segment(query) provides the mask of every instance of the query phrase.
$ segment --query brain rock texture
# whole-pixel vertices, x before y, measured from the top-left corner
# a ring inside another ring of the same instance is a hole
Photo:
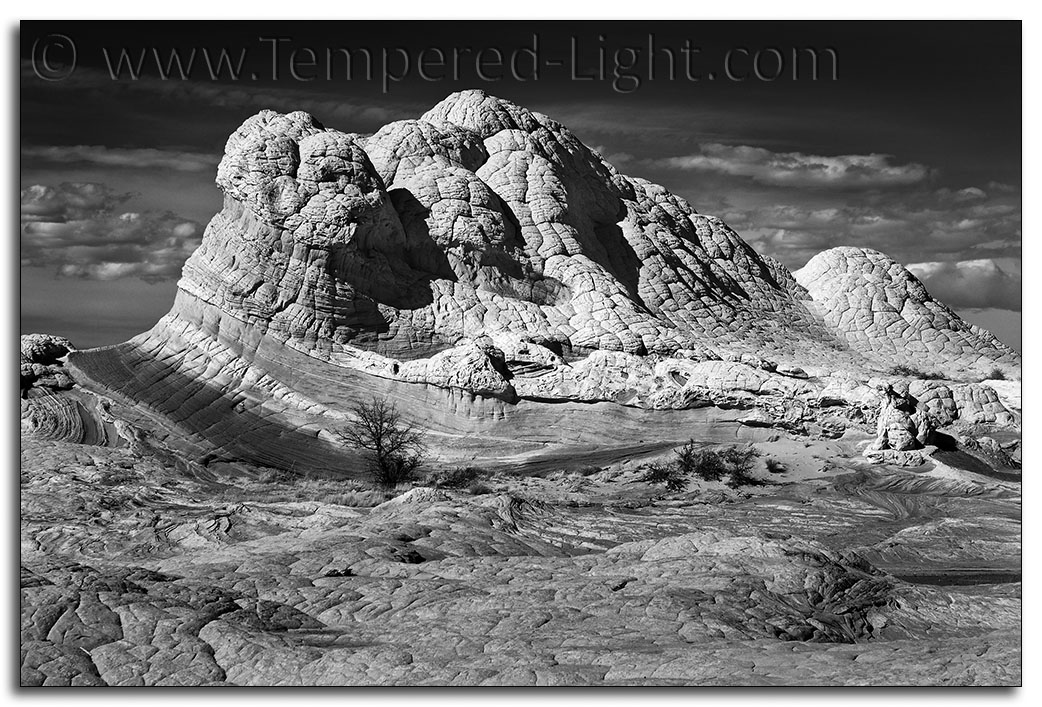
[[[216,177],[227,203],[207,228],[204,244],[187,263],[179,289],[196,300],[307,349],[336,350],[345,344],[399,358],[425,357],[461,342],[502,335],[581,356],[594,350],[670,355],[682,350],[764,350],[795,356],[835,357],[836,350],[883,359],[976,363],[978,359],[1012,360],[1013,353],[932,300],[912,274],[881,254],[847,247],[818,255],[794,280],[782,265],[761,257],[719,219],[696,213],[686,201],[645,180],[624,176],[556,121],[476,90],[452,95],[416,120],[394,122],[368,138],[324,128],[309,114],[262,112],[246,121],[230,138]]]

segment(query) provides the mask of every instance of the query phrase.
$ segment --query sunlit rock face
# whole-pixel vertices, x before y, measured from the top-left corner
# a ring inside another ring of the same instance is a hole
[[[423,357],[468,338],[506,334],[579,355],[594,350],[666,354],[708,346],[752,349],[769,345],[790,353],[833,341],[822,325],[777,280],[778,264],[768,264],[718,219],[697,214],[686,202],[654,184],[620,174],[558,122],[478,91],[452,95],[418,120],[391,123],[367,139],[325,129],[307,113],[278,114],[267,110],[246,121],[229,140],[216,180],[226,195],[226,208],[211,221],[202,246],[187,263],[180,290],[276,336],[297,341],[306,349],[331,349],[347,344],[403,358]]]
[[[686,349],[711,360],[731,353],[770,352],[771,357],[848,366],[871,361],[965,367],[1017,362],[1015,354],[935,301],[911,274],[881,254],[852,248],[833,249],[812,260],[796,279],[778,262],[761,257],[717,218],[696,213],[686,201],[645,180],[622,175],[558,122],[477,90],[451,95],[417,120],[393,122],[368,138],[325,128],[309,114],[265,111],[247,120],[229,139],[216,181],[226,195],[226,206],[210,223],[202,245],[185,266],[180,292],[305,351],[338,352],[346,346],[401,359],[423,358],[467,340],[504,337],[579,358],[595,350],[670,356]],[[182,296],[182,308],[199,307]]]

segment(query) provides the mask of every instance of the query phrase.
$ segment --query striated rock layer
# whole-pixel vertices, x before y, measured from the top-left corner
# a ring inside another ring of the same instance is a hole
[[[322,450],[350,401],[378,394],[407,403],[408,414],[445,435],[477,435],[499,454],[560,445],[563,438],[591,446],[663,443],[689,437],[691,423],[730,416],[734,433],[743,417],[727,411],[757,409],[754,422],[835,430],[865,417],[861,408],[879,405],[868,378],[896,370],[941,371],[951,379],[930,395],[950,419],[1012,425],[1017,416],[982,378],[1020,378],[1020,356],[933,299],[907,270],[873,250],[842,248],[822,253],[794,276],[771,258],[763,258],[720,220],[696,213],[686,201],[645,180],[623,175],[556,121],[479,91],[452,94],[417,120],[393,122],[369,137],[326,129],[309,114],[264,111],[246,121],[229,139],[216,178],[226,204],[208,225],[202,244],[186,263],[173,309],[152,330],[122,345],[69,354],[67,369],[87,386],[230,453],[243,447],[278,465],[296,453],[288,440],[300,436]],[[569,415],[545,403],[607,403],[573,427],[551,432],[547,426]],[[448,445],[466,457],[482,447],[454,444]],[[657,410],[688,410],[662,420]]]

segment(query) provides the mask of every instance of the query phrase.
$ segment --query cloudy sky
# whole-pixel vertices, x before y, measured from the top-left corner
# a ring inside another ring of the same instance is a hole
[[[222,204],[213,180],[225,139],[244,119],[262,108],[310,111],[325,125],[349,132],[372,132],[390,120],[416,117],[454,89],[481,88],[557,118],[626,173],[650,179],[685,197],[698,211],[720,216],[756,248],[796,270],[821,249],[839,245],[876,247],[908,265],[937,297],[1019,349],[1021,332],[1021,31],[1019,23],[604,23],[217,23],[47,23],[21,24],[21,330],[64,334],[80,347],[116,343],[148,328],[169,309],[182,263],[198,244],[205,224]],[[812,80],[808,47],[819,53],[818,80]],[[353,74],[348,76],[341,48],[354,52]],[[367,78],[363,49],[372,56],[372,79]]]

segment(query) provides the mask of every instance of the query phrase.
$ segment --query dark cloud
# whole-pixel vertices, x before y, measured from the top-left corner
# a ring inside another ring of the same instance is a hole
[[[72,163],[86,163],[109,167],[154,168],[191,172],[215,172],[221,155],[184,151],[167,150],[148,148],[119,148],[99,145],[47,146],[30,145],[21,147],[22,159],[33,159],[45,162],[65,164]]]
[[[21,261],[23,267],[41,266],[54,267],[60,276],[102,280],[137,277],[150,282],[178,278],[183,263],[201,241],[201,225],[168,212],[147,211],[143,212],[125,211],[121,208],[134,194],[116,193],[100,183],[63,183],[58,186],[32,185],[21,190]]]
[[[664,168],[713,172],[736,177],[745,177],[762,184],[791,187],[851,187],[862,188],[904,186],[921,183],[929,177],[930,171],[925,165],[914,163],[899,165],[891,164],[892,156],[882,154],[821,156],[796,152],[775,152],[761,147],[711,143],[700,145],[700,153],[649,161],[649,166]]]
[[[628,151],[637,148],[646,154],[648,149],[658,153],[663,146],[675,150],[679,145],[689,150],[700,141],[724,141],[737,139],[741,129],[753,122],[750,117],[727,110],[704,110],[696,112],[658,104],[653,111],[644,106],[620,105],[599,102],[579,103],[569,101],[525,105],[558,121],[587,143],[599,141],[613,145],[612,150],[620,150],[624,145]]]
[[[52,99],[70,93],[89,94],[95,101],[109,101],[121,96],[132,96],[137,101],[150,99],[204,109],[208,107],[227,109],[245,113],[268,109],[286,112],[301,110],[310,113],[323,123],[347,131],[375,129],[390,121],[417,117],[432,105],[412,102],[391,102],[386,96],[370,101],[353,100],[325,92],[294,88],[254,86],[216,82],[165,80],[152,76],[144,76],[134,80],[114,80],[107,70],[79,67],[74,74],[59,82],[48,83],[46,95]],[[20,68],[23,86],[39,83],[29,61],[22,61]]]
[[[917,263],[907,265],[908,269],[919,278],[934,297],[955,308],[969,308],[980,309],[989,308],[1020,311],[1022,307],[1022,278],[1018,266],[1006,266],[1017,269],[1009,273],[992,258],[966,261]]]

